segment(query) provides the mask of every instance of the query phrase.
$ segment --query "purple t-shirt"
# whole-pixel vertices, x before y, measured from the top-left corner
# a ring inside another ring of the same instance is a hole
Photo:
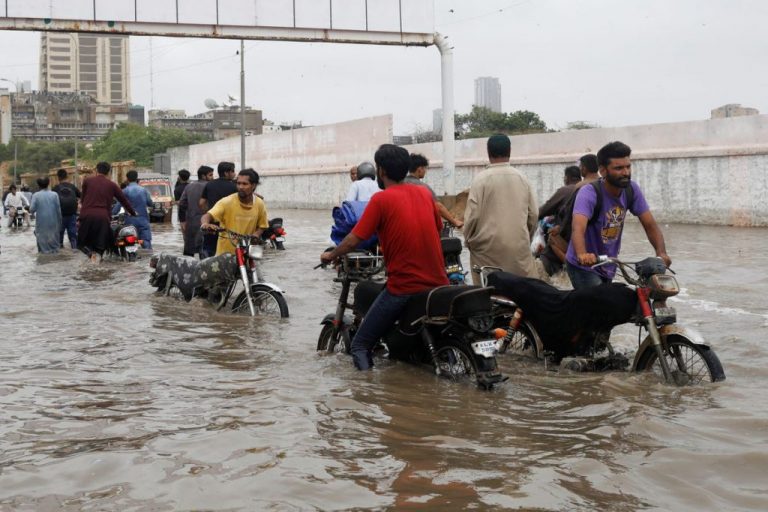
[[[627,208],[625,190],[617,198],[608,193],[602,183],[600,188],[603,197],[600,215],[595,223],[587,225],[585,233],[586,251],[597,255],[606,255],[610,257],[617,257],[620,251],[622,231],[627,209],[632,212],[635,216],[639,216],[648,211],[649,207],[638,185],[634,182],[630,182],[634,195],[633,204]],[[581,186],[574,203],[573,215],[580,214],[591,220],[596,203],[596,192],[592,184]],[[566,260],[569,264],[585,270],[595,272],[611,280],[617,271],[615,265],[606,265],[593,269],[579,264],[571,241],[567,249]]]

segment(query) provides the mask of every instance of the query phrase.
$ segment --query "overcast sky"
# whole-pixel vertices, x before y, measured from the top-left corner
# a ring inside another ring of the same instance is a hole
[[[501,80],[503,111],[523,109],[537,112],[550,127],[563,129],[568,121],[584,120],[608,127],[709,118],[710,109],[726,103],[741,103],[768,114],[768,2],[759,0],[435,0],[436,31],[449,36],[455,49],[455,100],[457,112],[468,112],[474,100],[474,78],[493,75]],[[280,122],[299,120],[310,126],[381,114],[393,113],[396,134],[408,133],[418,126],[431,129],[433,109],[441,107],[440,59],[438,49],[246,41],[246,102],[263,110],[265,118]],[[239,97],[239,41],[152,37],[152,51],[147,37],[131,37],[131,100],[149,108],[181,108],[192,114],[206,110],[202,102],[209,97],[222,101],[229,92]],[[31,80],[36,88],[38,80],[39,33],[0,31],[0,78]]]

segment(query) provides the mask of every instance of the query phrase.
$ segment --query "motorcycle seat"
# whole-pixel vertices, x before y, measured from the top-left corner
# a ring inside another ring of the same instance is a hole
[[[491,310],[491,288],[467,285],[457,286],[447,285],[430,290],[427,298],[425,312],[429,323],[442,323],[453,317],[464,318],[480,314],[489,314]]]

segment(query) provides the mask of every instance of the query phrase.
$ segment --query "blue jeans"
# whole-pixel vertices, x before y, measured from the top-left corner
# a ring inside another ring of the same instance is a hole
[[[365,316],[363,321],[352,342],[351,350],[354,364],[358,370],[367,370],[373,368],[373,349],[383,336],[388,333],[400,316],[411,295],[394,295],[384,289],[378,296]]]
[[[60,244],[63,249],[64,235],[65,231],[66,231],[70,245],[72,249],[77,249],[77,214],[62,216],[62,223],[60,233]]]
[[[152,237],[149,219],[145,217],[131,216],[126,216],[125,221],[128,224],[135,226],[137,230],[139,239],[142,240],[142,248],[147,249],[152,249],[152,245],[151,243]]]
[[[566,261],[566,267],[568,275],[574,289],[578,289],[596,286],[609,283],[613,280],[599,274],[577,267]]]

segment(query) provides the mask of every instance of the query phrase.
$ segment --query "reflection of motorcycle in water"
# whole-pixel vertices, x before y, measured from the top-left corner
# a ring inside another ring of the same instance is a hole
[[[496,365],[497,341],[492,330],[490,288],[467,286],[443,286],[412,296],[397,324],[381,341],[388,351],[390,358],[418,364],[430,365],[437,374],[456,380],[473,379],[480,387],[489,388],[504,380]],[[350,352],[353,337],[376,298],[386,285],[384,281],[370,279],[384,270],[381,257],[363,253],[350,253],[342,258],[335,281],[343,284],[335,314],[329,314],[321,322],[323,326],[317,344],[317,351]],[[349,295],[354,283],[354,302],[349,304]],[[351,308],[351,315],[345,312]]]
[[[264,230],[261,235],[261,240],[266,243],[269,243],[273,249],[281,250],[285,249],[284,244],[286,232],[283,227],[283,218],[274,218],[269,221],[269,227]]]
[[[236,247],[236,254],[226,253],[205,259],[201,261],[193,257],[162,253],[151,257],[150,266],[154,269],[150,277],[150,284],[166,295],[179,296],[188,301],[195,297],[204,297],[219,311],[229,304],[232,312],[251,315],[289,317],[288,306],[281,290],[275,285],[264,281],[259,264],[263,253],[263,247],[252,243],[250,235],[243,235],[220,229],[219,236],[227,236]],[[243,290],[234,295],[239,283],[243,283]]]
[[[610,330],[620,324],[633,323],[649,333],[640,344],[630,367],[631,371],[656,373],[668,383],[682,385],[725,380],[724,370],[716,354],[695,332],[676,324],[676,311],[666,304],[666,299],[680,293],[676,278],[665,273],[667,269],[661,259],[653,257],[634,263],[625,263],[613,258],[602,257],[599,265],[616,264],[629,287],[620,282],[569,291],[559,290],[539,280],[521,277],[489,267],[478,268],[483,282],[495,287],[496,325],[506,327],[507,333],[501,342],[500,353],[507,351],[554,363],[561,369],[579,371],[624,370],[630,366],[628,358],[614,351],[609,339]]]
[[[136,261],[138,249],[141,243],[139,239],[137,230],[135,226],[125,223],[125,214],[121,213],[112,217],[111,226],[113,237],[113,244],[108,250],[109,254],[118,257],[122,260],[131,262]]]

